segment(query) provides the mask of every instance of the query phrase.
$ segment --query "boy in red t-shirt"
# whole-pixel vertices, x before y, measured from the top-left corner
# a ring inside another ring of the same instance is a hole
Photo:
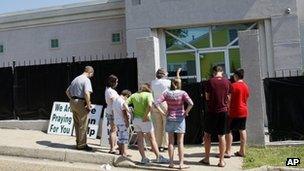
[[[226,148],[225,155],[230,156],[231,150],[231,146],[233,138],[231,132],[231,130],[238,130],[240,134],[240,139],[241,143],[240,146],[240,150],[234,153],[236,157],[237,156],[241,157],[245,156],[245,147],[247,139],[246,126],[246,122],[248,115],[248,108],[247,103],[249,96],[249,89],[247,84],[243,81],[244,75],[244,71],[243,69],[239,69],[235,71],[233,76],[235,81],[236,82],[232,84],[232,89],[230,106],[229,111],[229,118],[230,122],[229,127],[230,132],[226,136]]]

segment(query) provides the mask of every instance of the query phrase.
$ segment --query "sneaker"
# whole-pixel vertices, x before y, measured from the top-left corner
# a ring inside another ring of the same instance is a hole
[[[165,163],[165,164],[169,163],[169,159],[165,158],[164,156],[160,155],[156,160],[157,163]]]
[[[148,158],[142,158],[141,162],[139,163],[143,164],[147,164],[151,162],[150,161]]]

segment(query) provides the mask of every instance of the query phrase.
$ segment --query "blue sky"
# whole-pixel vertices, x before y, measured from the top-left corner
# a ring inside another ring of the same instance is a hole
[[[91,0],[0,0],[0,14],[11,12],[14,12],[28,10],[40,8],[47,7],[62,5],[76,3],[89,1],[93,1]],[[100,1],[105,1],[103,0],[102,0]]]

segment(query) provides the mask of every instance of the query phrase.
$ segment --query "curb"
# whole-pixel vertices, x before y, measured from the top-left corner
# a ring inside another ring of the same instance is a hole
[[[0,146],[0,155],[22,157],[26,158],[45,159],[57,161],[70,162],[85,163],[102,165],[103,164],[109,164],[115,167],[128,168],[140,169],[151,170],[168,170],[168,167],[163,168],[158,165],[150,164],[149,167],[143,165],[139,165],[135,162],[128,158],[116,155],[109,154],[98,151],[94,152],[89,152],[81,151],[70,149],[65,149],[43,148],[27,148],[23,147],[5,146]]]
[[[304,168],[299,168],[289,167],[285,167],[281,166],[283,167],[277,166],[278,167],[274,166],[264,166],[257,168],[249,169],[246,171],[304,171]]]
[[[129,159],[119,156],[103,153],[98,151],[94,152],[90,152],[80,151],[69,149],[59,149],[37,148],[27,148],[23,147],[5,146],[0,146],[0,155],[12,156],[32,158],[42,159],[46,159],[58,161],[71,162],[87,163],[96,164],[109,164],[114,166],[123,167],[136,167],[135,163],[133,162]]]

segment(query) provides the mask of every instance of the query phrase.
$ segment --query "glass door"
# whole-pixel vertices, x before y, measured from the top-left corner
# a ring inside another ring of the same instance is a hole
[[[212,78],[212,68],[217,65],[221,66],[223,69],[224,73],[228,73],[228,78],[230,73],[229,60],[226,60],[227,56],[228,55],[226,51],[216,51],[212,52],[201,52],[199,53],[200,61],[200,68],[201,80],[208,80],[211,76]]]

